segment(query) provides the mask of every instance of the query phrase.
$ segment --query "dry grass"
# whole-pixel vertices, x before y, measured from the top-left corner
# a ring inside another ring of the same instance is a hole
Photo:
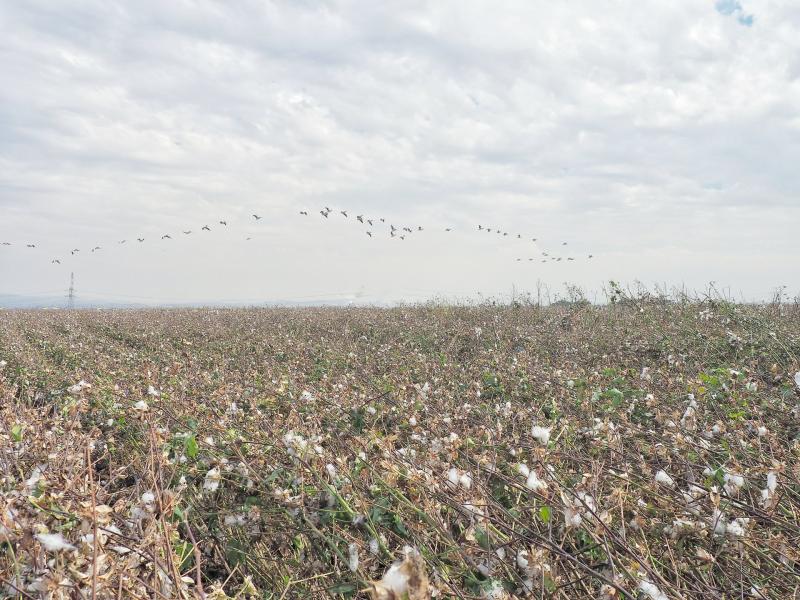
[[[62,598],[316,598],[389,594],[383,585],[371,586],[410,545],[404,568],[417,564],[426,581],[409,590],[411,597],[694,598],[797,597],[799,581],[798,392],[793,377],[800,368],[800,312],[797,307],[633,301],[610,307],[423,307],[382,309],[12,312],[0,313],[0,385],[0,543],[0,595]]]

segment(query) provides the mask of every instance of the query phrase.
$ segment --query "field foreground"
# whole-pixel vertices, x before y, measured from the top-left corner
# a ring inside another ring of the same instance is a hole
[[[467,598],[791,598],[800,595],[800,410],[800,309],[796,306],[740,306],[722,302],[680,304],[641,301],[606,307],[427,307],[375,309],[0,312],[0,597],[105,598]]]

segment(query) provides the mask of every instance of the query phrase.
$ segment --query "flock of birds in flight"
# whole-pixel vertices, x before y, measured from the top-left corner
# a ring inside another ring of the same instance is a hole
[[[551,252],[541,250],[538,245],[538,238],[525,236],[520,233],[512,233],[500,229],[479,224],[476,229],[477,232],[499,235],[504,238],[529,241],[536,245],[539,256],[526,258],[528,262],[539,261],[543,263],[551,262],[574,261],[574,256],[558,256]],[[368,218],[360,214],[355,216],[355,220],[364,226],[366,235],[373,239],[375,231],[380,227],[386,228],[386,218]],[[398,227],[389,222],[388,227],[389,237],[403,241],[413,233],[427,231],[423,226],[410,227],[406,226]],[[327,221],[334,212],[330,207],[325,206],[318,213]],[[349,210],[339,210],[337,214],[346,219],[350,219]],[[83,249],[73,248],[69,252],[72,257],[79,256]],[[170,233],[162,234],[159,240],[164,241],[174,239]],[[90,253],[95,253],[104,249],[98,245],[86,250]],[[212,229],[208,224],[201,226],[200,231],[211,233]],[[263,220],[262,216],[254,213],[250,216],[256,222]],[[61,258],[52,258],[51,264],[61,265]],[[185,237],[193,234],[193,230],[180,230]],[[306,217],[311,216],[307,210],[300,210],[299,215]],[[136,242],[142,245],[147,239],[143,237],[136,237]],[[219,226],[228,227],[228,222],[224,220],[218,220]],[[38,248],[35,243],[25,243],[26,247],[32,249]],[[0,242],[0,246],[13,246],[10,241]],[[454,231],[453,227],[446,227],[442,230],[447,233]],[[118,245],[126,244],[129,240],[124,239],[117,241]],[[560,245],[563,249],[569,244],[564,240]],[[592,259],[594,254],[587,254],[585,259]],[[516,262],[523,262],[524,258],[517,258]],[[251,241],[252,237],[245,237],[246,241]]]

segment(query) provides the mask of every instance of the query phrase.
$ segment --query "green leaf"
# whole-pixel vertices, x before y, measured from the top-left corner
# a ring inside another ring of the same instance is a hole
[[[183,510],[179,507],[175,506],[173,510],[173,515],[176,520],[182,522],[185,520],[185,514]]]
[[[544,505],[539,508],[538,514],[541,521],[546,524],[550,521],[552,514],[552,509],[548,505]]]
[[[22,431],[23,433],[23,427],[19,424],[15,424],[11,429],[11,435],[14,442],[21,442],[23,438]]]
[[[194,458],[198,455],[199,447],[197,443],[196,438],[194,434],[193,434],[186,438],[185,450],[185,454],[190,458]]]
[[[482,549],[487,550],[491,550],[491,543],[489,537],[488,532],[482,528],[476,526],[475,533],[475,538],[478,543]]]
[[[328,589],[329,593],[334,594],[353,595],[357,590],[357,585],[350,583],[342,583],[334,586]]]

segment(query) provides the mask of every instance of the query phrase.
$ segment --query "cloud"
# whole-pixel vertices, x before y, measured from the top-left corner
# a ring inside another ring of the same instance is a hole
[[[569,280],[597,290],[607,278],[682,283],[700,287],[708,280],[727,281],[750,296],[768,293],[800,250],[791,222],[800,222],[798,156],[800,22],[790,0],[772,2],[759,12],[759,25],[744,36],[705,4],[689,0],[654,5],[616,5],[598,13],[594,2],[540,3],[505,0],[492,12],[479,2],[243,2],[234,8],[217,3],[105,2],[87,0],[69,5],[56,2],[2,3],[0,14],[6,33],[0,40],[0,239],[38,240],[37,254],[0,250],[0,275],[19,291],[61,289],[71,268],[84,290],[168,299],[300,297],[361,290],[366,298],[414,298],[433,293],[486,294],[531,287],[538,277],[556,287]],[[525,233],[549,248],[568,240],[576,255],[595,253],[596,262],[520,269],[514,260],[536,254],[531,249],[473,236],[478,222]],[[412,236],[401,245],[383,235],[372,240],[342,218],[325,222],[317,213],[325,205],[426,227],[430,235]],[[224,218],[232,225],[165,245],[149,244],[165,233],[198,228]],[[67,257],[60,273],[49,262],[66,249],[96,245],[114,249],[93,259]],[[147,237],[140,247],[114,247],[118,240]],[[433,235],[448,225],[456,230],[446,239]],[[301,208],[317,217],[301,221]],[[257,226],[248,215],[265,214]]]
[[[754,22],[754,16],[751,14],[745,14],[741,3],[736,0],[717,0],[715,7],[718,12],[723,15],[728,16],[736,14],[737,21],[744,26],[751,27]]]

